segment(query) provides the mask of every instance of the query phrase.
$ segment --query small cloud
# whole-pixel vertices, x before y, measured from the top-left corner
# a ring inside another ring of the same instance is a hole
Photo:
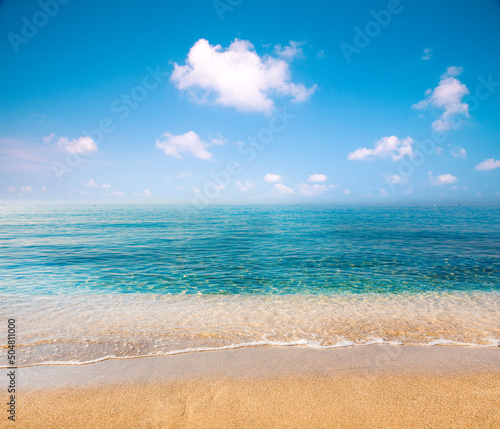
[[[345,189],[341,192],[343,193],[341,194],[348,195],[351,193],[349,189]]]
[[[301,47],[305,42],[290,41],[288,46],[282,48],[281,44],[275,45],[274,53],[278,56],[282,58],[287,61],[291,61],[298,57],[303,57],[303,51]]]
[[[423,56],[420,58],[423,60],[429,60],[431,59],[431,55],[433,50],[430,48],[425,48],[423,52]]]
[[[62,151],[66,153],[75,154],[85,154],[98,151],[98,147],[91,137],[83,136],[76,139],[71,140],[66,137],[59,137],[56,144],[58,148]],[[43,138],[44,142],[47,143],[51,142],[55,137],[53,133],[48,136]]]
[[[469,104],[463,103],[463,99],[469,92],[468,88],[456,78],[462,73],[462,68],[453,66],[447,68],[446,72],[441,76],[441,79],[437,87],[433,89],[429,89],[425,92],[426,98],[413,105],[412,108],[418,110],[422,110],[429,107],[443,111],[439,118],[433,122],[432,127],[438,131],[447,131],[453,126],[458,126],[463,118],[469,118]]]
[[[22,194],[33,192],[32,186],[28,185],[24,187],[21,187],[20,191],[20,195],[24,195]]]
[[[47,192],[47,187],[45,186],[43,186],[39,189],[43,192]]]
[[[10,192],[16,192],[16,188],[12,186],[8,186],[7,190]]]
[[[325,58],[326,55],[325,54],[324,50],[320,50],[317,54],[317,57],[320,58]]]
[[[275,188],[280,194],[287,195],[295,194],[295,191],[292,189],[286,186],[281,183],[278,183],[274,185]]]
[[[267,173],[264,177],[264,181],[272,183],[275,182],[281,182],[283,179],[283,177],[277,174]]]
[[[124,197],[125,195],[126,194],[122,191],[112,191],[111,194],[112,196],[119,197]]]
[[[376,142],[373,149],[364,148],[360,148],[349,153],[348,160],[368,160],[376,158],[386,158],[390,156],[394,162],[401,159],[406,155],[411,156],[413,155],[413,147],[414,141],[412,138],[408,137],[404,139],[400,139],[394,135],[389,137],[384,137]]]
[[[381,195],[383,196],[387,196],[388,194],[387,190],[382,188],[381,190],[380,188]]]
[[[397,174],[392,174],[394,175],[389,175],[385,176],[385,178],[388,183],[397,184],[407,184],[408,182],[408,178],[406,177],[401,176]]]
[[[245,191],[252,190],[256,187],[255,186],[253,182],[247,182],[243,183],[240,181],[235,181],[235,183],[240,191],[244,192]]]
[[[47,144],[49,143],[54,139],[56,135],[53,133],[52,133],[47,136],[42,137],[42,140],[45,141],[43,142]]]
[[[324,192],[328,189],[327,186],[319,184],[310,185],[308,184],[300,184],[296,186],[299,193],[299,194],[304,195],[318,195]]]
[[[312,174],[308,177],[307,181],[310,182],[323,182],[327,180],[327,176],[324,174]]]
[[[448,174],[442,174],[435,177],[433,176],[431,171],[429,171],[428,174],[428,180],[430,184],[434,186],[449,185],[455,183],[458,179],[457,177],[452,175],[453,174],[446,173]]]
[[[92,179],[88,180],[85,185],[88,187],[98,187],[108,189],[106,188],[111,188],[111,185],[108,183],[99,184],[99,183]]]
[[[479,171],[492,170],[500,167],[500,160],[496,160],[493,158],[489,158],[480,163],[475,166],[475,169]]]
[[[181,135],[174,135],[168,132],[162,133],[162,139],[156,139],[156,147],[164,151],[167,156],[171,156],[179,159],[183,159],[183,154],[187,153],[197,158],[207,161],[212,159],[213,155],[207,149],[210,145],[210,143],[204,142],[193,130]]]
[[[141,194],[142,197],[151,197],[152,195],[152,194],[149,190],[145,189],[147,190],[144,190]]]
[[[456,147],[451,149],[451,155],[455,158],[466,158],[466,155],[467,153],[465,149],[460,147]]]
[[[190,186],[191,191],[194,193],[199,193],[201,192],[201,188],[194,186]]]
[[[414,189],[409,188],[402,192],[403,195],[412,195],[414,191],[412,190]]]
[[[193,175],[193,173],[189,172],[186,172],[182,173],[176,176],[180,179],[183,179],[188,177],[192,177]]]

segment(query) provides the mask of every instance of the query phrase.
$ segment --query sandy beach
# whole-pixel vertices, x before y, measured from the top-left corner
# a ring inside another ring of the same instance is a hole
[[[147,358],[110,360],[88,365],[36,366],[19,369],[18,413],[16,427],[25,428],[257,428],[360,428],[425,428],[492,428],[500,426],[500,354],[497,348],[461,347],[424,347],[376,345],[372,346],[320,350],[300,347],[265,347],[206,352]],[[1,427],[8,427],[7,419],[3,419]]]

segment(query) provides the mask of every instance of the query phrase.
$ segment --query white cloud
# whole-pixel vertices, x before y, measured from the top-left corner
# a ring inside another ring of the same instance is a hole
[[[488,170],[492,170],[500,167],[500,160],[496,160],[493,158],[489,158],[480,163],[476,165],[475,169],[481,171]]]
[[[341,194],[348,195],[351,193],[349,189],[345,189],[341,192],[343,193]]]
[[[326,191],[327,191],[328,187],[324,185],[318,184],[311,185],[307,184],[300,184],[296,186],[299,193],[299,194],[304,195],[318,195]]]
[[[451,155],[455,158],[466,158],[466,155],[467,153],[465,149],[460,147],[456,147],[451,149]]]
[[[317,54],[318,59],[319,58],[323,58],[325,57],[325,53],[324,50],[320,50]]]
[[[423,56],[420,58],[423,60],[429,60],[431,59],[431,55],[433,50],[430,48],[425,48],[423,52]]]
[[[296,192],[292,189],[286,186],[281,183],[278,183],[274,185],[275,189],[277,189],[280,194],[286,195],[290,195],[295,193]]]
[[[392,174],[394,175],[388,175],[385,177],[387,182],[394,184],[404,184],[408,183],[408,178],[406,177],[401,176],[397,174]]]
[[[180,179],[183,179],[188,177],[192,177],[193,175],[193,173],[189,172],[186,172],[182,173],[176,176]]]
[[[7,190],[10,192],[16,192],[16,188],[12,186],[8,186]]]
[[[20,192],[21,195],[25,193],[33,192],[32,186],[28,185],[24,187],[21,187]]]
[[[47,187],[45,186],[43,186],[39,189],[43,192],[47,192]]]
[[[374,149],[360,148],[349,153],[348,160],[369,160],[377,157],[384,158],[391,156],[392,160],[395,161],[399,160],[406,155],[411,156],[413,155],[413,146],[414,141],[412,138],[408,137],[404,139],[400,139],[395,136],[381,138],[378,142],[375,143]]]
[[[447,131],[454,125],[458,126],[461,119],[469,117],[469,105],[463,102],[463,97],[469,93],[468,88],[455,77],[460,75],[462,71],[462,67],[456,67],[452,66],[447,68],[446,72],[441,77],[441,79],[437,87],[433,89],[429,89],[425,92],[426,98],[411,107],[420,111],[429,107],[435,108],[443,111],[439,118],[432,124],[433,128],[439,131]]]
[[[199,39],[190,50],[187,58],[186,65],[175,64],[171,79],[180,90],[189,90],[192,95],[202,101],[212,101],[216,104],[235,108],[241,111],[271,113],[274,106],[272,94],[290,96],[294,102],[304,102],[316,91],[317,85],[308,88],[301,84],[293,83],[290,79],[289,64],[285,61],[267,56],[261,57],[256,53],[252,44],[248,41],[235,39],[226,50],[219,45],[213,46],[205,39]]]
[[[141,194],[141,196],[146,197],[150,197],[152,196],[152,192],[150,192],[150,191],[146,189],[147,190],[144,190]]]
[[[100,184],[92,179],[90,179],[86,184],[87,187],[97,187],[106,188],[111,188],[111,185],[108,183],[104,183]]]
[[[388,194],[387,190],[382,188],[381,190],[380,188],[381,195],[383,196],[387,196]]]
[[[240,181],[235,181],[235,183],[240,191],[244,192],[245,191],[252,190],[255,188],[255,184],[252,182],[247,182],[243,183]]]
[[[157,139],[156,143],[156,147],[164,151],[166,155],[181,159],[183,158],[182,154],[188,153],[195,157],[206,161],[210,160],[214,155],[207,150],[211,143],[204,142],[193,130],[181,135],[174,135],[168,132],[162,133],[162,139]]]
[[[42,137],[42,141],[43,139],[44,143],[48,143],[46,144],[50,143],[53,140],[56,135],[53,133],[52,133],[47,136]]]
[[[57,147],[64,152],[73,154],[76,153],[81,154],[85,154],[98,151],[98,147],[92,138],[84,136],[71,140],[66,137],[59,137],[57,140]],[[49,143],[56,137],[53,133],[48,136],[43,137],[44,143]]]
[[[458,180],[456,176],[452,176],[454,175],[448,173],[446,174],[442,174],[435,177],[433,176],[431,171],[429,171],[428,174],[428,179],[430,184],[435,186],[448,185],[455,183]]]
[[[283,47],[279,44],[275,45],[274,51],[276,55],[288,61],[292,61],[294,58],[303,56],[303,51],[301,47],[305,42],[290,41],[288,46]]]
[[[283,177],[277,174],[267,173],[264,177],[264,181],[269,182],[281,182],[283,179]]]
[[[122,197],[126,195],[125,194],[123,191],[114,191],[116,192],[111,192],[111,195],[118,197]]]
[[[307,181],[310,182],[323,182],[327,180],[327,176],[324,174],[312,174],[308,177]]]

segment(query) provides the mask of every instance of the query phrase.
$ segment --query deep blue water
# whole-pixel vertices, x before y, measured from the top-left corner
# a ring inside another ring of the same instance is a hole
[[[44,294],[65,293],[133,293],[274,294],[307,293],[322,294],[376,292],[464,291],[491,291],[500,289],[500,206],[409,206],[405,207],[333,206],[216,206],[203,209],[167,205],[145,206],[128,206],[3,206],[0,212],[0,257],[3,267],[0,276],[0,293]]]

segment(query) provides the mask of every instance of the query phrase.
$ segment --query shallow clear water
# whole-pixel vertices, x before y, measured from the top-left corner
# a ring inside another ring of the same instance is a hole
[[[112,356],[125,357],[172,353],[184,350],[266,344],[299,344],[321,347],[387,342],[410,344],[468,344],[496,346],[500,335],[500,206],[333,207],[329,206],[220,206],[198,209],[180,206],[72,206],[1,207],[0,216],[0,258],[4,266],[0,274],[1,315],[18,319],[19,364],[50,362],[87,362]]]

